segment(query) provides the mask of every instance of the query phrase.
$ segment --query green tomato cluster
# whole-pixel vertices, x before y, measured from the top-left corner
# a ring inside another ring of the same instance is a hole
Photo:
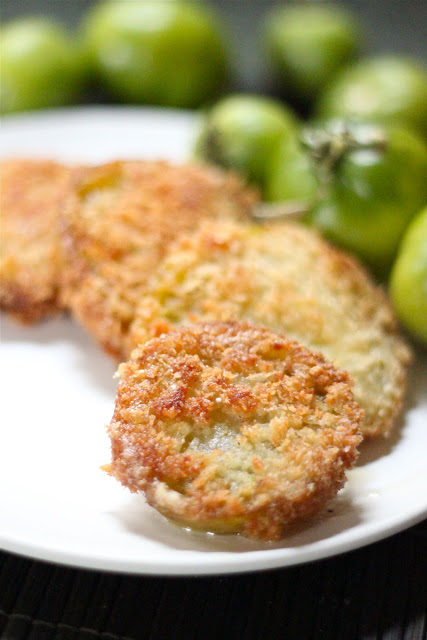
[[[272,200],[285,199],[298,192],[310,204],[306,222],[317,226],[331,240],[358,255],[382,278],[387,278],[391,268],[390,291],[391,297],[401,321],[414,336],[427,344],[427,209],[416,215],[427,200],[427,76],[425,68],[417,61],[394,55],[385,55],[355,60],[362,44],[361,29],[354,17],[336,5],[301,3],[297,5],[275,7],[265,21],[264,40],[268,59],[286,98],[302,106],[324,123],[337,118],[344,119],[349,127],[356,127],[356,137],[368,139],[376,129],[372,123],[381,124],[383,146],[350,145],[329,164],[319,151],[314,162],[294,140],[282,142],[272,159],[264,195]],[[314,176],[318,177],[317,189],[313,185]],[[316,192],[316,198],[310,197],[310,190]]]
[[[6,25],[1,31],[1,113],[64,105],[78,99],[86,78],[106,89],[114,99],[126,102],[146,103],[175,107],[197,107],[214,97],[226,81],[229,68],[227,50],[223,36],[224,28],[207,5],[189,0],[175,0],[168,2],[154,2],[150,0],[134,0],[127,2],[104,0],[85,15],[76,38],[72,39],[65,29],[51,20],[42,18],[18,19]]]
[[[408,128],[362,122],[331,120],[316,128],[304,129],[294,114],[278,102],[252,95],[235,95],[222,99],[204,116],[196,143],[195,154],[198,159],[238,171],[259,188],[265,200],[294,205],[288,210],[305,209],[304,223],[317,227],[331,241],[357,255],[382,281],[387,278],[398,253],[400,243],[408,226],[427,200],[427,147],[422,137]],[[400,283],[394,287],[400,289],[410,286],[399,276],[394,276]],[[411,274],[408,264],[415,251],[399,269]],[[419,295],[425,301],[426,293],[424,289]],[[410,274],[409,281],[416,286]],[[425,240],[423,258],[425,263]]]
[[[85,79],[103,86],[115,100],[178,107],[197,107],[214,99],[225,86],[230,73],[227,29],[205,1],[186,0],[118,2],[114,0],[101,0],[83,16],[81,27],[74,39],[60,26],[45,18],[20,19],[6,25],[1,31],[2,112],[66,104],[78,98]],[[404,123],[427,133],[427,81],[425,72],[419,63],[394,56],[385,56],[355,62],[363,43],[363,30],[356,17],[337,2],[312,2],[279,4],[267,11],[260,35],[260,55],[264,55],[276,77],[276,86],[292,104],[303,107],[323,119],[341,117]]]
[[[306,211],[305,222],[319,228],[330,240],[358,255],[380,278],[386,278],[392,268],[391,293],[401,319],[416,336],[426,339],[426,223],[412,221],[427,199],[427,74],[420,63],[400,56],[386,55],[357,60],[364,41],[361,26],[353,14],[334,3],[304,2],[273,7],[266,15],[261,36],[264,51],[283,94],[294,107],[301,107],[321,123],[308,133],[294,111],[282,102],[261,96],[238,94],[223,98],[202,115],[194,153],[197,159],[239,171],[249,182],[258,186],[265,201],[297,204]],[[76,39],[51,20],[39,18],[20,19],[1,28],[1,80],[0,107],[2,113],[68,104],[76,100],[88,79],[103,86],[115,100],[175,107],[197,107],[211,101],[225,85],[230,67],[224,27],[206,3],[180,0],[166,2],[101,0],[84,18]],[[417,296],[418,302],[404,302],[410,296]]]

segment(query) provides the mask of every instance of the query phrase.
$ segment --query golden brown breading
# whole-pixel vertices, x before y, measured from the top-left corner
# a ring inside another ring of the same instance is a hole
[[[314,515],[344,485],[346,470],[354,464],[361,436],[359,430],[363,412],[354,400],[347,373],[336,369],[319,354],[314,354],[302,346],[268,330],[244,323],[191,323],[151,340],[134,351],[132,360],[120,366],[121,381],[118,390],[114,415],[109,430],[112,446],[112,461],[107,471],[132,491],[143,491],[149,504],[179,524],[217,532],[240,532],[249,537],[265,540],[280,540],[288,523]]]
[[[247,189],[237,177],[212,168],[193,166],[173,166],[165,162],[116,162],[83,170],[77,178],[74,192],[65,207],[63,240],[69,265],[63,282],[64,302],[72,311],[74,315],[104,347],[111,355],[127,358],[126,339],[128,328],[133,319],[135,306],[146,289],[147,280],[163,256],[169,244],[181,233],[196,228],[203,217],[244,219],[256,200],[255,193]]]
[[[320,351],[336,365],[348,371],[354,379],[354,396],[366,412],[362,430],[365,435],[385,434],[390,431],[402,405],[409,351],[397,332],[396,321],[386,296],[355,259],[329,245],[316,233],[297,223],[278,224],[268,227],[230,223],[213,224],[205,223],[199,232],[184,238],[171,249],[152,284],[150,295],[142,299],[130,333],[130,347],[174,326],[196,319],[205,321],[243,319],[283,333],[312,349]]]
[[[0,265],[0,307],[26,323],[30,323],[58,310],[58,285],[62,262],[58,224],[59,206],[69,190],[71,171],[57,163],[43,160],[16,159],[1,162],[1,214],[0,237],[1,252]]]

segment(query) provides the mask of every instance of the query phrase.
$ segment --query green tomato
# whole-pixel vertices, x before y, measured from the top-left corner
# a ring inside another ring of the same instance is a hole
[[[278,6],[269,12],[264,28],[264,38],[266,53],[272,67],[281,81],[285,94],[300,102],[311,103],[318,95],[324,86],[342,66],[354,59],[361,43],[361,31],[358,23],[352,14],[339,6],[331,4],[307,4],[301,3],[296,5]]]
[[[427,147],[422,139],[408,130],[388,127],[385,131],[385,148],[354,148],[344,152],[332,171],[329,181],[324,188],[324,193],[309,216],[310,221],[321,229],[326,236],[339,245],[357,254],[380,276],[386,275],[394,260],[401,237],[412,218],[427,201]],[[352,126],[361,140],[375,139],[379,129],[374,125],[359,124]]]
[[[403,238],[396,261],[392,270],[390,284],[390,295],[400,320],[412,334],[420,339],[427,345],[427,206],[410,224]]]
[[[247,94],[229,96],[218,102],[204,118],[195,148],[195,155],[197,159],[238,171],[251,182],[264,187],[269,160],[281,139],[296,131],[297,123],[295,116],[279,102],[271,99]]]
[[[294,201],[310,205],[316,197],[318,189],[318,183],[312,162],[302,145],[299,138],[299,131],[293,134],[283,136],[271,158],[266,176],[264,195],[267,201],[274,202]]]
[[[100,79],[116,98],[126,101],[176,107],[196,107],[213,96],[223,84],[227,74],[226,53],[221,34],[223,29],[210,9],[202,4],[179,0],[158,2],[150,0],[135,0],[126,2],[108,1],[97,5],[88,15],[84,24],[84,37],[94,70],[99,74]]]
[[[84,73],[80,51],[78,47],[71,39],[65,29],[50,20],[41,18],[27,18],[16,20],[5,25],[1,30],[0,54],[1,60],[1,82],[0,107],[2,113],[58,106],[70,103],[77,97],[83,83]]]
[[[317,112],[321,118],[351,118],[407,125],[427,135],[427,76],[425,70],[420,63],[396,56],[383,56],[365,60],[343,71],[326,90],[320,99]]]

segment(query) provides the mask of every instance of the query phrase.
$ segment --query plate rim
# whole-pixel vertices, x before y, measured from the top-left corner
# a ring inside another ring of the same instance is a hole
[[[130,560],[113,560],[104,556],[96,556],[68,551],[51,550],[24,542],[8,541],[7,537],[0,534],[0,543],[2,550],[24,557],[77,569],[85,569],[134,575],[181,577],[239,574],[291,567],[335,557],[361,548],[390,537],[415,525],[427,518],[427,506],[421,510],[407,516],[404,520],[390,518],[391,523],[379,530],[369,531],[362,535],[352,536],[348,539],[337,543],[335,547],[329,546],[324,549],[312,549],[320,543],[311,543],[306,551],[297,557],[282,557],[283,549],[271,549],[240,552],[234,556],[232,552],[217,552],[218,554],[233,555],[234,561],[231,565],[224,559],[217,560],[216,553],[208,554],[202,559],[176,561],[173,570],[166,563],[138,561],[132,564]],[[326,538],[320,542],[330,542],[333,538]],[[270,558],[263,558],[267,553]]]

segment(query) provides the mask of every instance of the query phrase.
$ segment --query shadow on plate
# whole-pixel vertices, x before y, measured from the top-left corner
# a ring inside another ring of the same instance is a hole
[[[344,532],[357,526],[363,519],[362,508],[354,503],[344,490],[334,500],[330,501],[323,511],[306,523],[300,523],[289,528],[286,536],[282,541],[275,543],[264,543],[250,540],[240,535],[220,535],[195,531],[175,525],[146,504],[143,495],[132,495],[126,504],[110,514],[119,521],[126,531],[137,536],[154,541],[170,549],[206,552],[220,552],[243,553],[279,549],[290,549],[316,543]]]

